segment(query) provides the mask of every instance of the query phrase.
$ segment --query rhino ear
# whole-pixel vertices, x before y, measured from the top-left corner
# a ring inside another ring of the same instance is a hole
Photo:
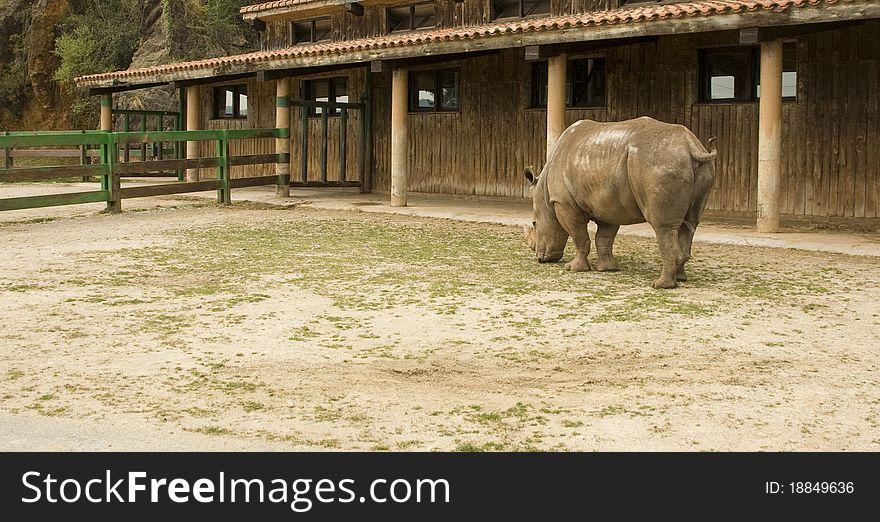
[[[534,173],[534,166],[528,166],[524,168],[523,174],[526,180],[533,186],[537,181],[537,177]]]

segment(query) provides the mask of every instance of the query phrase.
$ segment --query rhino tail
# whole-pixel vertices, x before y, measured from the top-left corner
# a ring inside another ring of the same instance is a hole
[[[718,156],[716,145],[717,137],[711,137],[708,141],[709,147],[709,152],[704,152],[702,147],[698,147],[694,146],[692,152],[692,157],[697,163],[702,163],[714,160]]]

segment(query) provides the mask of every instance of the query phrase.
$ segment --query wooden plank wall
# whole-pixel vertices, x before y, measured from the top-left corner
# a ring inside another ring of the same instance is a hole
[[[799,100],[783,103],[783,214],[855,217],[880,217],[880,156],[880,119],[877,90],[880,79],[880,41],[873,37],[880,28],[880,22],[872,21],[862,26],[813,34],[799,39]],[[443,66],[462,66],[462,110],[456,114],[410,114],[410,188],[414,191],[493,196],[524,196],[526,192],[520,174],[525,165],[543,165],[546,127],[546,111],[529,109],[530,65],[523,61],[522,49],[510,49],[495,55],[453,62]],[[687,126],[704,142],[711,136],[718,137],[717,181],[709,203],[709,209],[750,213],[756,210],[758,103],[697,104],[698,66],[697,49],[704,47],[735,44],[737,35],[730,33],[661,37],[655,42],[605,49],[608,80],[607,108],[566,111],[569,124],[582,118],[610,121],[646,116]],[[390,139],[390,74],[375,74],[375,189],[389,190]]]
[[[348,76],[347,86],[350,103],[359,102],[366,86],[366,67],[359,68],[342,70],[338,73],[297,77],[292,80],[291,96],[295,99],[303,99],[305,92],[304,81],[318,77],[337,76]],[[347,132],[346,177],[348,181],[356,181],[359,173],[358,163],[361,131],[361,111],[349,110]],[[321,118],[312,116],[309,120],[308,181],[320,181],[321,135]],[[339,162],[341,117],[328,117],[328,181],[340,181]],[[291,176],[294,181],[300,181],[301,133],[301,108],[294,107],[291,122]]]
[[[202,128],[208,130],[263,128],[275,128],[275,82],[260,83],[253,79],[225,83],[216,85],[235,85],[247,83],[248,87],[248,95],[249,115],[247,119],[213,119],[214,105],[213,85],[203,86],[200,94],[202,123]],[[230,154],[235,156],[265,154],[275,153],[275,139],[260,139],[258,140],[236,140],[230,144]],[[274,174],[274,165],[233,166],[230,174],[232,178],[254,177]],[[200,153],[203,157],[216,157],[216,144],[212,142],[201,142]],[[200,179],[216,179],[216,169],[200,169]]]
[[[863,25],[804,36],[798,40],[798,100],[783,103],[783,210],[784,214],[880,218],[880,110],[877,93],[880,86],[880,22],[872,19]],[[469,195],[522,197],[527,194],[520,172],[525,165],[541,166],[545,156],[546,111],[529,108],[530,64],[523,61],[523,49],[509,49],[500,53],[451,63],[462,68],[462,109],[456,114],[410,114],[411,190]],[[736,44],[736,32],[661,37],[655,42],[618,47],[593,54],[605,56],[608,80],[607,107],[598,109],[567,111],[568,123],[584,118],[610,122],[645,115],[687,126],[703,140],[718,136],[717,182],[709,203],[709,209],[754,213],[756,205],[758,103],[697,104],[698,48]],[[374,188],[390,190],[390,73],[375,74],[374,157]],[[384,35],[385,14],[380,6],[367,6],[363,18],[340,12],[333,14],[335,40]],[[438,27],[485,23],[489,18],[488,1],[437,2]],[[253,101],[252,117],[246,122],[208,122],[208,129],[224,125],[274,125],[274,85],[256,91],[266,102]],[[614,7],[614,0],[553,0],[552,11],[557,14]],[[269,23],[271,47],[289,47],[289,21]],[[363,69],[355,69],[348,87],[353,100],[363,91]],[[297,176],[298,120],[295,115],[292,134],[293,174]],[[310,138],[315,145],[319,136],[318,121],[310,122]],[[310,157],[310,176],[314,176],[316,158]],[[331,151],[331,180],[337,159]],[[210,90],[204,98],[210,108]]]
[[[255,128],[275,128],[275,103],[276,87],[274,81],[260,82],[253,78],[234,82],[230,82],[202,87],[201,95],[203,128],[211,130]],[[214,105],[213,92],[214,86],[243,84],[248,83],[249,115],[247,119],[212,119]],[[348,94],[351,102],[359,102],[365,89],[366,69],[362,67],[321,75],[305,75],[292,78],[291,98],[302,99],[304,95],[304,81],[317,77],[338,76],[348,76]],[[349,111],[346,176],[349,181],[357,181],[362,111]],[[309,118],[309,155],[308,159],[309,181],[320,181],[321,129],[321,118]],[[340,138],[340,118],[331,116],[328,120],[328,181],[340,180],[339,164]],[[294,106],[291,121],[291,175],[295,182],[300,180],[301,133],[301,114],[299,108]],[[230,153],[237,156],[246,155],[271,154],[275,152],[275,139],[260,139],[256,140],[240,140],[232,142]],[[275,174],[274,164],[233,167],[231,176],[235,178],[265,176]],[[216,145],[212,142],[202,142],[200,152],[203,157],[212,157],[216,155]],[[214,179],[217,175],[215,169],[201,169],[200,179]]]

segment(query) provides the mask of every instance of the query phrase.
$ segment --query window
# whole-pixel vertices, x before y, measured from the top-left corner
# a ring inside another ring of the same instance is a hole
[[[491,0],[492,15],[492,19],[512,18],[516,17],[519,18],[533,16],[550,14],[550,0]]]
[[[435,27],[435,7],[433,2],[427,2],[400,7],[390,7],[386,9],[387,21],[387,32],[391,32],[408,31]]]
[[[451,112],[460,110],[460,69],[443,69],[445,70],[421,71],[411,72],[409,78],[409,108],[411,112]]]
[[[604,107],[605,103],[606,81],[604,57],[572,60],[568,61],[566,79],[566,107],[573,108]],[[537,62],[532,64],[532,83],[531,104],[532,108],[543,108],[547,106],[547,98],[548,66],[547,62]]]
[[[330,17],[323,17],[310,20],[295,22],[292,23],[292,37],[294,45],[330,40],[331,34],[331,21]]]
[[[214,119],[246,119],[248,115],[248,106],[247,85],[241,85],[218,87],[214,88]]]
[[[700,56],[700,102],[749,102],[758,100],[760,96],[760,46],[748,46],[732,48],[702,50]],[[797,94],[797,43],[784,43],[783,50],[783,62],[782,91],[783,99],[795,99]]]
[[[347,92],[347,77],[334,77],[305,81],[305,99],[309,101],[347,103],[350,100]],[[315,116],[322,114],[324,108],[318,107],[314,107],[310,109],[310,115]],[[337,107],[329,115],[336,115],[341,114],[341,108]]]

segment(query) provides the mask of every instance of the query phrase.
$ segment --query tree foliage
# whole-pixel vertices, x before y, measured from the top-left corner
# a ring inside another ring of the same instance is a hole
[[[19,32],[9,35],[4,49],[6,56],[2,57],[2,63],[0,63],[0,103],[15,117],[20,116],[30,92],[30,82],[28,77],[27,54],[27,37],[26,32]],[[30,21],[30,10],[22,10],[14,15],[16,19],[13,25],[26,28]]]
[[[144,3],[140,0],[78,0],[71,13],[62,24],[60,36],[56,40],[55,54],[60,57],[60,65],[55,74],[55,80],[69,85],[78,76],[123,69],[129,66],[140,41],[141,26],[144,15]]]
[[[248,0],[162,0],[167,34],[172,36],[171,54],[173,58],[182,60],[208,58],[252,50],[256,44],[256,34],[252,27],[243,21],[239,13],[241,6],[253,3]]]

